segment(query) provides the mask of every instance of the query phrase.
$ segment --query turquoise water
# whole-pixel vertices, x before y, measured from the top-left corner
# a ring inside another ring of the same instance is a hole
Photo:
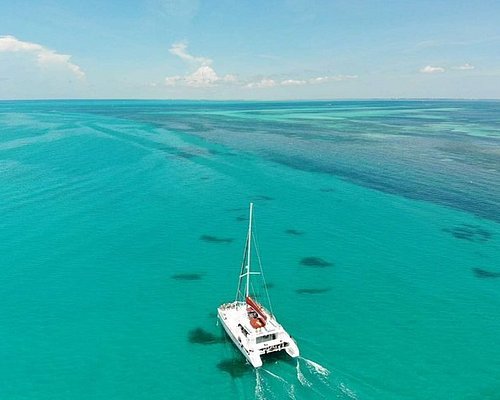
[[[367,399],[500,399],[500,102],[412,101],[258,103],[117,101],[43,101],[37,102],[0,102],[0,399],[163,399],[176,398],[307,399],[328,398]],[[234,298],[246,231],[248,202],[255,201],[256,230],[274,312],[297,341],[304,359],[269,359],[258,373],[249,367],[216,325],[215,307]],[[305,266],[300,261],[309,256],[323,259],[329,266]],[[206,331],[205,339],[192,336],[197,327]]]

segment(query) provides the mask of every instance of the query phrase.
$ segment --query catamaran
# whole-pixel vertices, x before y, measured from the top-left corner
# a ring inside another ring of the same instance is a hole
[[[260,271],[251,271],[251,258],[253,239],[252,231],[253,211],[253,203],[250,203],[249,222],[248,231],[235,302],[225,303],[218,307],[218,318],[227,334],[253,367],[257,368],[262,366],[261,356],[270,353],[284,350],[289,355],[294,358],[299,356],[299,348],[294,340],[278,322],[273,314],[261,305],[250,291],[250,280],[253,275],[262,275],[262,268],[259,261]]]

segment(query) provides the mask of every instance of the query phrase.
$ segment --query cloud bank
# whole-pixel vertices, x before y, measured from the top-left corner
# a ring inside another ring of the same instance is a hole
[[[430,74],[443,73],[448,71],[443,67],[427,65],[419,70],[421,73]],[[451,66],[450,68],[451,70],[460,71],[467,71],[474,70],[475,68],[476,67],[468,63],[465,63],[465,64],[457,66]]]
[[[169,50],[170,53],[180,58],[187,63],[204,65],[208,65],[212,64],[212,60],[208,58],[202,57],[196,57],[192,55],[187,52],[187,42],[179,42],[173,44]]]
[[[35,59],[38,66],[43,68],[62,67],[68,70],[76,77],[80,79],[84,78],[85,74],[79,65],[72,62],[70,55],[60,54],[39,44],[35,43],[22,41],[13,36],[8,35],[6,36],[0,36],[0,52],[7,53],[23,53],[35,56]]]
[[[169,50],[170,53],[178,57],[192,68],[195,68],[194,72],[181,76],[178,75],[166,77],[164,81],[166,86],[177,86],[181,85],[198,88],[211,87],[217,84],[235,82],[236,78],[232,75],[227,75],[221,78],[211,66],[213,62],[211,59],[204,57],[191,55],[188,51],[186,42],[179,42],[173,44]]]
[[[224,76],[219,76],[213,67],[213,60],[206,57],[192,55],[188,51],[188,44],[185,42],[176,42],[170,47],[169,52],[186,63],[193,72],[183,75],[167,76],[164,80],[164,85],[169,87],[180,86],[199,88],[208,88],[224,84],[238,86],[249,89],[263,89],[284,86],[284,87],[323,84],[323,83],[356,79],[358,75],[344,75],[322,76],[305,79],[289,78],[278,80],[268,77],[261,77],[258,79],[242,79],[232,74],[228,74]]]
[[[437,73],[441,73],[445,72],[445,69],[442,67],[440,67],[428,65],[420,69],[421,74],[422,73],[431,74]]]
[[[453,69],[458,70],[463,70],[461,71],[468,70],[472,70],[476,68],[472,65],[468,63],[465,63],[465,64],[458,66],[453,67]]]

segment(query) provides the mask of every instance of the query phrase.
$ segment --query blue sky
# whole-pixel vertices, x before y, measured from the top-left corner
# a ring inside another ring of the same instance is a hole
[[[303,0],[269,1],[138,0],[134,1],[56,0],[1,0],[0,7],[0,99],[66,98],[310,99],[423,97],[428,98],[500,98],[500,1],[447,1]]]

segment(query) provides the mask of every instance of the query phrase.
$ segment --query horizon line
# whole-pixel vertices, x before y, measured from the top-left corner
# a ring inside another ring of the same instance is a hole
[[[206,102],[308,102],[363,101],[430,101],[428,100],[437,101],[500,101],[500,98],[458,97],[365,97],[358,98],[354,97],[324,99],[326,98],[308,99],[304,98],[286,99],[216,99],[194,98],[115,98],[111,97],[107,98],[83,98],[20,98],[16,99],[0,98],[0,102],[27,101],[173,101]]]

